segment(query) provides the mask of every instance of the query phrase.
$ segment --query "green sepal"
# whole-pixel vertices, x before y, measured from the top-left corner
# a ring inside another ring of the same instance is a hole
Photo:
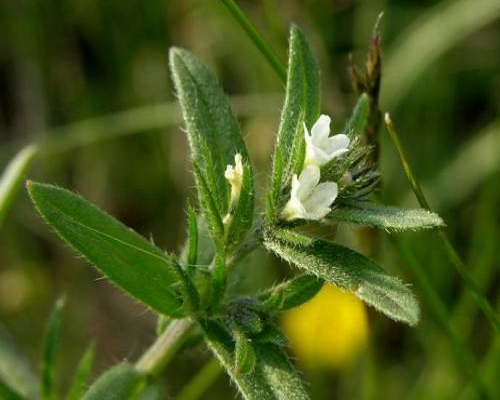
[[[143,391],[146,385],[146,377],[140,373],[129,363],[124,362],[114,366],[103,373],[90,387],[81,400],[136,400],[138,395]]]
[[[304,122],[309,129],[319,116],[320,96],[319,68],[305,36],[298,27],[292,26],[290,32],[288,66],[285,101],[282,111],[273,160],[271,187],[266,213],[269,223],[275,222],[282,204],[282,188],[287,186],[293,174],[301,170],[304,159]]]
[[[301,274],[268,290],[260,295],[259,298],[262,303],[262,307],[269,312],[281,312],[301,305],[309,300],[317,294],[322,287],[324,282],[322,279],[315,275]]]
[[[308,400],[309,398],[297,373],[282,348],[271,343],[253,343],[256,356],[256,362],[253,370],[245,374],[236,374],[233,368],[234,364],[235,344],[230,334],[221,322],[211,320],[199,321],[206,336],[208,346],[220,362],[238,389],[244,399],[249,400]]]
[[[246,335],[241,332],[238,331],[234,332],[235,342],[235,349],[234,372],[235,375],[242,374],[246,374],[251,372],[254,370],[256,362],[256,356],[254,348],[250,339],[246,337]]]
[[[229,186],[224,176],[224,172],[227,166],[234,163],[234,158],[237,153],[241,154],[244,160],[249,160],[248,153],[240,132],[238,123],[231,110],[228,100],[218,84],[216,79],[206,67],[192,54],[185,50],[177,48],[171,48],[169,54],[170,68],[185,122],[195,171],[198,193],[205,218],[210,212],[206,222],[214,240],[223,240],[222,218],[228,212],[229,204]],[[211,203],[210,209],[206,210],[207,202]]]
[[[336,207],[328,214],[327,218],[334,221],[351,223],[371,226],[393,232],[397,232],[409,230],[416,231],[414,230],[429,229],[444,226],[443,220],[436,214],[425,209],[404,209],[395,207],[391,207],[368,203],[355,203],[357,204]]]
[[[80,360],[76,368],[76,370],[66,397],[66,400],[80,400],[82,396],[85,391],[86,386],[91,373],[94,359],[95,355],[95,346],[92,342],[87,348]]]
[[[283,229],[268,229],[265,234],[264,244],[268,249],[287,261],[306,271],[334,284],[340,288],[350,291],[359,298],[394,320],[405,322],[412,326],[418,322],[419,314],[419,309],[417,301],[409,288],[397,278],[390,276],[378,265],[364,256],[346,247],[319,239],[314,239],[295,232]]]
[[[369,113],[369,98],[366,93],[362,93],[359,97],[355,105],[351,116],[346,124],[342,133],[347,135],[351,137],[357,136],[363,134],[367,121]]]
[[[160,313],[174,317],[182,316],[183,301],[178,292],[184,284],[183,278],[179,275],[179,267],[174,260],[150,242],[83,198],[67,190],[50,185],[28,182],[28,190],[38,211],[49,225],[68,243],[81,254],[111,281],[127,293]],[[184,292],[189,293],[189,288],[185,288]]]
[[[40,388],[41,394],[40,398],[43,400],[52,400],[57,398],[56,375],[56,366],[61,340],[61,328],[62,312],[65,302],[65,296],[63,295],[56,300],[49,317],[44,336],[42,347],[42,351],[40,371]]]

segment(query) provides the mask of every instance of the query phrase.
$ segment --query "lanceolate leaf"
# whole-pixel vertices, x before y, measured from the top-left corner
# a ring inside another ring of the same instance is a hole
[[[411,325],[418,323],[419,311],[418,303],[408,287],[398,279],[390,276],[377,264],[360,254],[348,248],[323,240],[310,238],[297,233],[284,230],[267,231],[264,244],[269,249],[285,260],[342,288],[351,291],[358,297],[393,319],[405,322]]]
[[[263,303],[264,307],[270,311],[284,311],[301,305],[309,300],[317,294],[322,287],[324,282],[323,279],[319,278],[315,275],[302,274],[277,286],[262,294],[259,297]]]
[[[43,342],[41,362],[40,380],[41,394],[41,400],[49,400],[56,399],[57,395],[57,391],[55,379],[56,375],[56,363],[59,350],[60,341],[61,321],[62,310],[65,302],[64,297],[60,297],[55,303],[51,312],[46,329]]]
[[[363,133],[367,121],[369,110],[369,97],[364,93],[360,95],[357,101],[351,116],[346,125],[344,129],[343,133],[350,136],[359,135]]]
[[[170,67],[182,110],[188,135],[193,161],[197,166],[197,183],[200,197],[207,197],[207,193],[200,193],[199,180],[203,179],[204,186],[203,191],[208,191],[215,207],[209,211],[217,214],[208,219],[207,224],[212,225],[215,219],[221,220],[228,211],[229,195],[229,186],[224,176],[226,166],[234,163],[234,157],[237,153],[241,154],[243,159],[248,162],[249,157],[236,120],[232,112],[226,97],[217,83],[216,79],[204,65],[193,55],[187,51],[173,47],[170,51]],[[221,237],[220,226],[215,228],[210,226],[212,232]]]
[[[390,231],[398,231],[428,229],[445,225],[443,220],[436,214],[425,209],[404,209],[393,207],[380,206],[375,204],[361,203],[354,206],[341,206],[333,210],[328,216],[329,219],[336,221],[367,225],[372,226]]]
[[[256,363],[252,371],[245,374],[235,372],[233,363],[235,350],[234,341],[226,330],[219,324],[213,321],[206,321],[202,326],[206,336],[208,345],[211,350],[219,360],[245,400],[305,400],[309,398],[294,368],[281,348],[274,344],[268,343],[253,343],[256,354]]]
[[[131,364],[125,362],[116,365],[100,376],[91,386],[82,398],[82,400],[135,400],[145,387],[147,378],[135,370]]]
[[[282,111],[273,161],[273,167],[270,199],[268,211],[268,215],[273,221],[277,214],[282,188],[286,184],[293,174],[301,169],[304,156],[304,133],[303,122],[310,128],[316,120],[319,114],[320,98],[319,71],[315,58],[312,54],[306,38],[297,26],[292,26],[290,34],[289,47],[289,54],[285,102]]]
[[[181,316],[182,301],[177,293],[182,281],[179,277],[179,271],[175,261],[167,257],[161,250],[145,239],[81,197],[67,190],[44,184],[29,182],[28,189],[37,209],[47,222],[60,236],[89,261],[111,281],[133,297],[159,312],[171,316]]]

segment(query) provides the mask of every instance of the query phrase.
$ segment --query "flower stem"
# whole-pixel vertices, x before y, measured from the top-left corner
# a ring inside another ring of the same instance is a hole
[[[496,332],[500,332],[500,322],[497,315],[488,301],[482,294],[478,286],[469,273],[466,266],[457,253],[450,242],[443,228],[439,228],[438,235],[443,245],[445,251],[449,259],[468,289],[470,290],[477,304]],[[390,137],[396,149],[408,180],[413,191],[421,207],[431,210],[431,209],[423,192],[410,167],[406,154],[388,113],[385,113],[385,123]]]
[[[159,336],[155,342],[151,345],[135,364],[135,368],[140,372],[146,375],[156,375],[168,364],[185,341],[194,325],[194,321],[190,318],[185,318],[172,321],[163,334]]]

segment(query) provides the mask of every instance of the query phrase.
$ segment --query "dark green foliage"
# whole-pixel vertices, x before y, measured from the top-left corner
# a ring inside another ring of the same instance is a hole
[[[256,354],[256,362],[252,371],[245,374],[235,372],[233,365],[235,350],[235,344],[231,336],[221,324],[214,321],[205,321],[202,325],[210,349],[219,360],[232,380],[237,386],[244,399],[275,400],[305,400],[309,398],[295,370],[282,349],[274,344],[254,343],[254,347]]]
[[[185,121],[191,152],[200,203],[210,231],[214,239],[221,241],[224,233],[222,219],[229,210],[229,185],[224,176],[225,166],[234,164],[234,158],[237,153],[241,154],[244,162],[249,166],[249,156],[242,138],[237,121],[232,112],[226,97],[220,88],[215,78],[201,62],[193,55],[187,51],[173,47],[169,52],[170,67]],[[244,200],[247,207],[253,201],[253,186],[251,173],[246,177],[248,189],[247,194],[252,197]],[[250,226],[246,223],[246,230]]]
[[[284,311],[299,306],[314,297],[322,287],[324,282],[323,280],[315,275],[301,274],[283,283],[272,288],[265,293],[261,294],[259,297],[263,304],[264,309],[272,312],[275,311]]]
[[[308,272],[316,275],[334,284],[340,288],[348,290],[367,303],[393,319],[405,322],[414,326],[418,321],[419,315],[419,308],[415,297],[406,285],[398,279],[390,276],[379,266],[359,253],[345,247],[319,239],[314,239],[286,230],[267,230],[264,244],[269,249],[285,260]]]
[[[403,209],[394,207],[390,207],[367,203],[358,203],[351,206],[338,206],[327,217],[335,221],[352,223],[372,226],[389,231],[393,231],[397,232],[401,231],[427,229],[443,226],[444,222],[438,215],[425,209]]]
[[[319,115],[320,107],[320,95],[319,68],[309,46],[307,39],[298,27],[292,26],[290,31],[288,67],[285,102],[283,107],[278,131],[273,159],[271,190],[268,200],[267,216],[270,222],[274,222],[277,217],[282,201],[281,197],[283,189],[287,187],[293,174],[301,170],[304,157],[304,122],[309,128],[314,123]]]
[[[47,222],[59,235],[98,269],[112,282],[146,305],[166,315],[175,316],[182,316],[182,299],[177,292],[182,284],[179,278],[178,267],[173,259],[167,256],[154,245],[81,197],[67,190],[53,186],[31,182],[27,187],[37,209]]]
[[[91,343],[86,350],[77,366],[72,382],[65,400],[80,400],[84,392],[91,373],[95,355],[95,345]]]

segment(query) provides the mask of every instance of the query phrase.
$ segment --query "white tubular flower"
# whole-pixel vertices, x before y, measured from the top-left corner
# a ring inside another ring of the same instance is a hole
[[[233,206],[239,199],[242,183],[243,176],[243,172],[242,157],[240,153],[237,153],[234,158],[235,162],[234,166],[231,165],[227,165],[224,175],[226,179],[231,185],[231,197],[230,202]]]
[[[281,214],[282,218],[289,221],[297,219],[319,220],[326,216],[331,210],[330,206],[338,195],[338,185],[334,182],[325,182],[319,184],[320,176],[320,170],[318,166],[314,165],[310,165],[305,167],[298,178],[296,174],[293,176],[290,199],[285,206]]]
[[[338,134],[330,137],[330,124],[331,120],[329,116],[322,114],[314,124],[310,134],[304,122],[304,133],[306,144],[306,150],[305,165],[315,165],[322,166],[334,158],[339,156],[347,152],[350,141],[349,137],[344,134]]]

